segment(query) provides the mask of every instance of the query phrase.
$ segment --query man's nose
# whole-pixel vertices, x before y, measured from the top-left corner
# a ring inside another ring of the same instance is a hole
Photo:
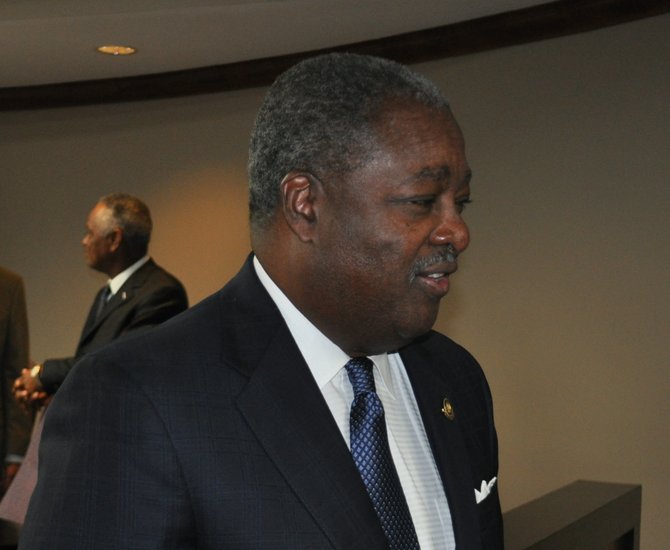
[[[470,239],[468,227],[457,208],[452,207],[444,209],[439,218],[438,223],[430,235],[430,243],[435,245],[442,246],[450,244],[455,248],[458,253],[462,252],[467,248]]]

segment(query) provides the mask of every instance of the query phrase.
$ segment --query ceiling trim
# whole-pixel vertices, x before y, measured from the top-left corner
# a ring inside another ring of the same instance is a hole
[[[425,30],[407,33],[338,47],[228,64],[148,75],[33,86],[0,88],[0,110],[20,110],[157,99],[220,92],[268,85],[283,71],[304,58],[331,51],[346,51],[380,56],[410,64],[475,53],[593,30],[670,12],[670,0],[561,0],[522,9]]]

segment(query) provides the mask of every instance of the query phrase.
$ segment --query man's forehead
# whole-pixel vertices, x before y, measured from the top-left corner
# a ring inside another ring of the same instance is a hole
[[[439,108],[414,101],[404,101],[387,104],[386,108],[379,111],[370,124],[372,130],[380,142],[401,142],[405,140],[421,142],[426,136],[430,136],[436,133],[449,135],[451,139],[462,142],[463,138],[461,130],[452,113],[448,108]]]
[[[386,109],[376,120],[373,126],[378,147],[374,153],[392,157],[414,151],[416,163],[414,173],[408,177],[408,181],[424,180],[447,181],[454,175],[467,184],[471,178],[471,172],[464,154],[464,139],[459,126],[449,109],[431,107],[417,102],[408,101],[388,104]]]
[[[87,218],[87,223],[97,224],[101,220],[107,207],[99,202],[90,212]]]

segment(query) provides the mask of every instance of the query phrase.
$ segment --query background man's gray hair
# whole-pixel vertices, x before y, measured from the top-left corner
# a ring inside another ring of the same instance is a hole
[[[144,255],[147,251],[152,229],[152,222],[149,209],[146,204],[137,198],[125,193],[113,193],[100,198],[98,202],[107,207],[109,214],[109,219],[105,220],[109,231],[117,227],[123,231],[123,238],[127,246],[135,253]]]
[[[249,204],[252,229],[262,228],[272,216],[279,202],[279,185],[286,174],[293,170],[305,171],[322,178],[339,178],[350,172],[374,150],[375,138],[372,126],[386,104],[392,99],[409,100],[440,110],[448,110],[448,102],[434,83],[404,66],[388,60],[352,54],[334,53],[308,59],[296,65],[278,77],[269,90],[259,111],[251,138],[249,156]]]

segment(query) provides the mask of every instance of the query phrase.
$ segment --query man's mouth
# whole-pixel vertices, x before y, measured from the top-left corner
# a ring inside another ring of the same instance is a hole
[[[421,286],[428,291],[429,294],[435,297],[440,298],[446,295],[449,289],[449,274],[454,272],[455,270],[448,271],[437,271],[429,273],[420,273],[415,277],[415,281],[422,282]]]
[[[447,277],[457,271],[457,265],[454,261],[450,263],[442,263],[438,265],[431,266],[415,274],[425,278],[437,280],[441,278]]]
[[[412,280],[422,280],[430,293],[441,298],[449,291],[449,275],[453,274],[457,269],[457,255],[453,248],[448,248],[432,256],[419,260],[415,266]]]

